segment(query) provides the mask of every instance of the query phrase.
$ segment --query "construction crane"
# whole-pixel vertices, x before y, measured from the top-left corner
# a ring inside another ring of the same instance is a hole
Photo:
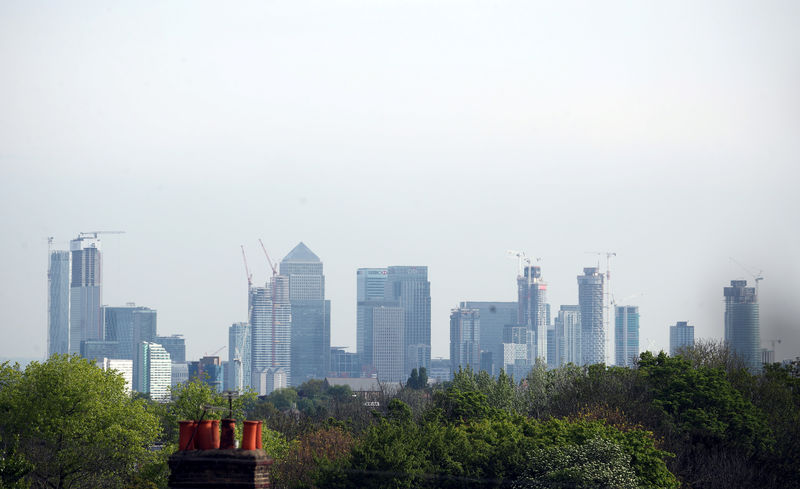
[[[125,234],[125,231],[90,231],[88,232],[81,232],[79,233],[79,237],[92,237],[97,238],[99,234]]]
[[[209,355],[208,353],[204,354],[204,356],[214,356],[221,351],[227,347],[225,346],[223,346],[221,347]]]
[[[264,245],[262,240],[259,237],[259,242],[266,257],[269,265],[272,271],[272,276],[271,283],[269,288],[271,301],[271,337],[275,339],[277,323],[276,322],[276,298],[278,282],[278,270],[276,265],[272,262]],[[271,351],[272,365],[276,366],[276,341],[271,341]]]
[[[259,242],[265,255],[269,265],[272,271],[272,275],[273,277],[278,275],[278,271],[277,266],[273,264],[264,245],[262,240],[260,239],[259,238]]]
[[[242,254],[248,282],[248,292],[252,287],[252,280],[253,276],[249,269],[247,261],[246,256],[245,250],[243,245],[240,245],[241,247]]]
[[[516,258],[518,262],[518,276],[522,277],[523,273],[523,263],[527,263],[530,264],[530,259],[526,257],[525,253],[523,251],[507,250],[507,256],[510,258]]]
[[[612,293],[611,303],[613,306],[624,305],[626,301],[630,299],[644,295],[644,294],[640,292],[640,293],[633,294],[626,297],[618,301],[614,298]]]
[[[759,270],[759,272],[755,273],[749,268],[745,266],[741,263],[732,257],[729,257],[730,261],[736,264],[752,277],[755,283],[756,292],[758,295],[759,283],[764,279],[763,274],[763,270]]]

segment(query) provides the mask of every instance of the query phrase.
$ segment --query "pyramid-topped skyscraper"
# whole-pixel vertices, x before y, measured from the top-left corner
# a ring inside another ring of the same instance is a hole
[[[325,299],[323,264],[317,255],[310,250],[304,243],[302,241],[284,257],[280,264],[280,274],[288,278],[289,284],[289,298],[292,314],[291,349],[291,385],[298,385],[312,378],[320,379],[326,377],[329,369],[330,345],[330,301]]]

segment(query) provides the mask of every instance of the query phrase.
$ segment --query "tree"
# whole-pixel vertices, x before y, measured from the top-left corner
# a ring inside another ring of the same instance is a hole
[[[532,451],[528,458],[531,462],[526,474],[513,484],[513,489],[542,489],[572,487],[578,487],[590,489],[638,489],[637,477],[630,465],[631,456],[619,445],[607,439],[596,437],[581,445],[552,446]]]
[[[157,417],[146,409],[145,401],[132,399],[125,391],[123,378],[114,371],[104,371],[88,361],[77,356],[55,355],[45,362],[32,362],[22,371],[17,367],[2,366],[0,397],[0,434],[5,441],[16,437],[18,454],[31,465],[31,470],[25,477],[33,486],[58,489],[69,488],[120,487],[133,479],[136,467],[149,463],[155,456],[148,448],[157,439],[160,430]]]

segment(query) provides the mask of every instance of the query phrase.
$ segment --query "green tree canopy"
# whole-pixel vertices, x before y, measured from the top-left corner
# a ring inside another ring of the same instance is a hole
[[[17,454],[25,459],[32,469],[25,477],[34,487],[60,488],[73,488],[120,487],[132,479],[136,467],[151,461],[155,456],[148,449],[157,438],[160,430],[157,417],[146,409],[145,401],[132,399],[126,392],[123,378],[115,372],[103,370],[86,360],[76,356],[55,355],[45,362],[32,362],[24,370],[4,364],[0,367],[0,410],[0,434],[4,441],[14,440]]]

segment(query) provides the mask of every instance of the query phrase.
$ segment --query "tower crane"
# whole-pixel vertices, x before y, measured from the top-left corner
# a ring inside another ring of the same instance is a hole
[[[518,276],[522,277],[523,273],[523,263],[530,263],[530,259],[526,257],[525,253],[523,251],[507,250],[507,256],[510,258],[516,258],[518,262]]]
[[[125,234],[125,231],[90,231],[88,232],[80,232],[79,235],[81,237],[92,237],[97,238],[99,234]]]
[[[273,264],[264,245],[262,240],[260,239],[259,238],[259,242],[265,255],[269,265],[272,271],[272,275],[273,277],[278,275],[278,273],[277,266]]]
[[[226,348],[226,346],[222,346],[212,353],[210,355],[206,353],[204,356],[214,356],[221,351]]]
[[[248,285],[248,292],[252,287],[252,280],[253,276],[249,269],[247,261],[246,256],[245,250],[243,245],[241,245],[241,249],[245,268],[247,277]]]
[[[764,279],[763,274],[763,270],[759,270],[759,272],[755,273],[750,269],[732,257],[729,257],[730,261],[736,264],[752,277],[755,283],[756,293],[758,295],[759,283]]]

